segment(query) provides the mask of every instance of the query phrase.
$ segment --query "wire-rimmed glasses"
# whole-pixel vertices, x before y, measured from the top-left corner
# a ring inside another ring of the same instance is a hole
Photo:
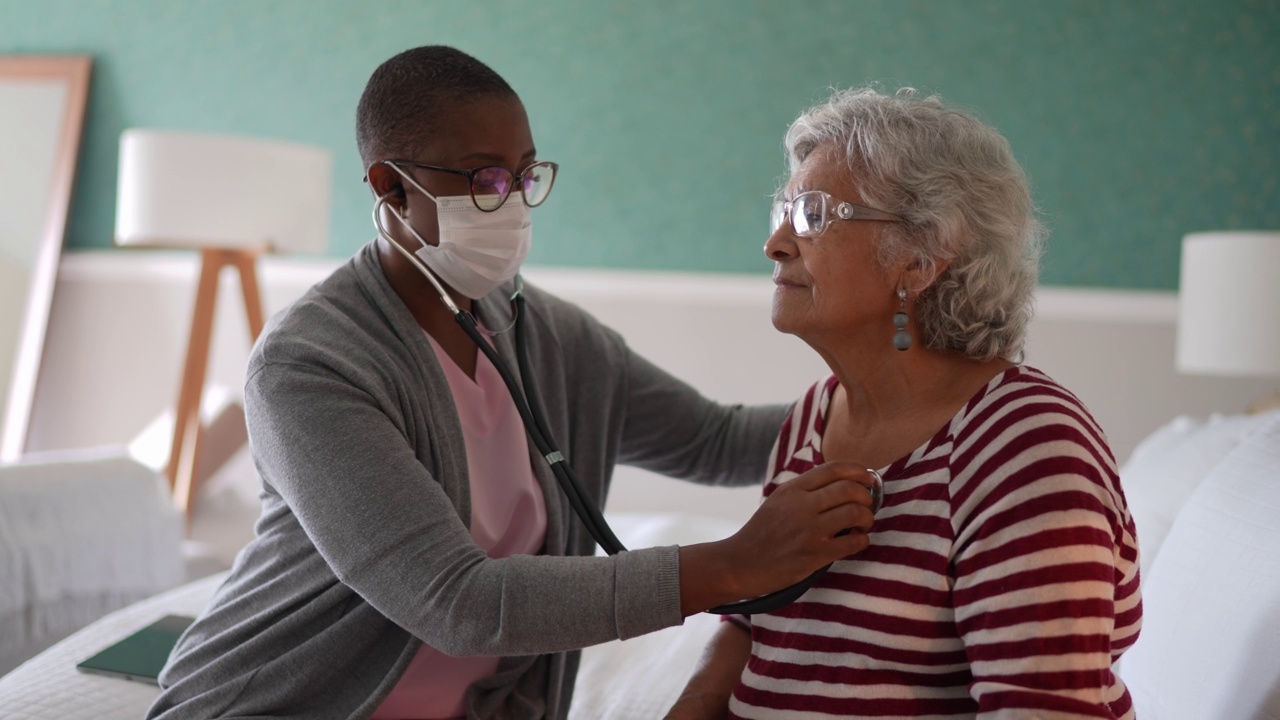
[[[798,194],[792,201],[776,200],[771,207],[770,230],[771,236],[788,219],[796,236],[808,238],[815,237],[826,231],[832,220],[865,220],[885,222],[903,222],[902,218],[888,212],[839,200],[819,189]]]
[[[557,163],[546,161],[534,163],[516,175],[505,167],[494,165],[465,170],[449,168],[402,160],[391,160],[391,164],[460,175],[468,179],[471,198],[478,209],[485,212],[493,212],[500,208],[508,198],[513,188],[518,185],[525,204],[532,208],[544,203],[551,190],[559,167]]]

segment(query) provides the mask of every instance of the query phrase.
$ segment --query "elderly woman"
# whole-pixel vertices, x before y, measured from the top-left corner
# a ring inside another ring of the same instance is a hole
[[[1045,373],[1020,364],[1042,236],[1024,175],[1003,136],[968,115],[906,88],[893,96],[859,88],[840,92],[801,115],[785,136],[790,175],[776,202],[765,253],[775,264],[774,326],[803,339],[826,360],[832,372],[797,401],[773,451],[765,496],[816,465],[836,461],[859,463],[883,476],[883,498],[865,551],[835,563],[819,583],[790,607],[723,623],[670,718],[919,717],[1133,717],[1130,696],[1111,666],[1138,636],[1141,614],[1135,533],[1104,434],[1079,400]]]

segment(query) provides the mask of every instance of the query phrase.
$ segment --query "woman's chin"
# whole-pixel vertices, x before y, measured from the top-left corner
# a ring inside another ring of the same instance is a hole
[[[774,327],[780,332],[790,334],[798,334],[801,329],[811,323],[813,319],[812,314],[814,309],[810,298],[801,294],[801,289],[794,286],[780,286],[776,288],[772,299],[771,314],[771,320]]]
[[[774,328],[779,332],[787,334],[798,335],[804,326],[804,323],[800,322],[795,313],[782,310],[775,305],[771,316],[771,320]]]

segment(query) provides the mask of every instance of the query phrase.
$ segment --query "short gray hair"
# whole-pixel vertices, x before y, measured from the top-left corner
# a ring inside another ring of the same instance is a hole
[[[834,91],[829,99],[803,112],[786,132],[785,147],[791,175],[818,146],[833,142],[858,182],[858,188],[867,204],[903,217],[905,223],[885,223],[879,238],[878,257],[885,268],[908,257],[932,278],[939,263],[950,263],[917,300],[915,314],[926,347],[941,352],[957,352],[975,360],[1020,359],[1033,307],[1033,297],[1045,232],[1037,217],[1025,174],[1003,136],[968,113],[944,105],[938,96],[919,97],[913,88],[902,88],[890,97],[870,87]]]

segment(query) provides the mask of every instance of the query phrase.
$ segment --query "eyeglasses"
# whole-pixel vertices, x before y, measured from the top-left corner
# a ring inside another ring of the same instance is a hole
[[[494,212],[505,203],[513,188],[518,186],[525,204],[532,208],[540,205],[546,200],[552,188],[559,165],[553,162],[539,162],[529,166],[517,175],[502,166],[487,166],[466,170],[448,168],[401,160],[392,160],[392,164],[460,175],[468,179],[471,198],[478,209],[485,212]]]
[[[883,211],[838,200],[824,191],[814,190],[801,193],[791,201],[777,200],[772,204],[770,234],[775,233],[788,219],[794,232],[799,237],[814,238],[826,231],[833,219],[846,220],[865,220],[887,222],[902,222],[902,217]]]

